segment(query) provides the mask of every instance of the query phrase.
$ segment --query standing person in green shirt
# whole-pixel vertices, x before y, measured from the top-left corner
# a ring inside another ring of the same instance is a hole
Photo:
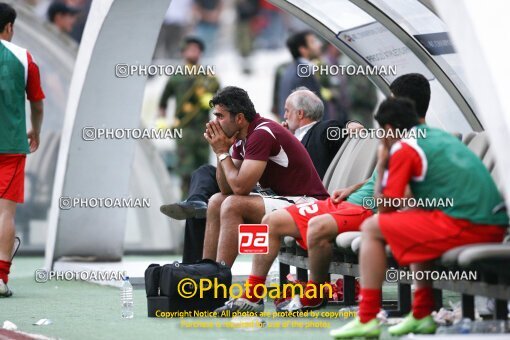
[[[182,139],[176,139],[178,164],[174,170],[181,178],[182,197],[187,197],[192,172],[204,164],[209,162],[210,149],[208,143],[203,137],[203,130],[205,125],[209,120],[209,102],[220,86],[216,76],[197,71],[196,74],[188,75],[178,74],[170,77],[159,102],[160,116],[165,118],[168,98],[174,97],[176,101],[175,123],[173,127],[183,129]],[[203,41],[193,37],[188,37],[183,42],[181,51],[186,66],[200,70],[199,61],[204,49]]]
[[[361,226],[360,266],[361,286],[358,317],[343,327],[329,332],[336,340],[359,337],[377,337],[382,332],[376,316],[381,307],[382,285],[387,266],[385,248],[386,243],[390,246],[394,257],[401,266],[410,265],[412,272],[433,270],[433,260],[452,248],[468,244],[502,241],[508,222],[506,211],[496,209],[503,201],[489,172],[480,159],[454,136],[444,131],[420,123],[412,101],[400,98],[389,98],[381,104],[375,117],[378,123],[387,133],[379,148],[378,172],[374,196],[382,198],[378,205],[378,214],[366,219]],[[399,336],[411,333],[418,334],[430,334],[435,332],[436,326],[431,314],[434,306],[431,280],[415,280],[416,287],[411,313],[400,323],[389,328],[390,335]],[[403,198],[408,184],[415,199],[438,203],[400,211],[392,202]],[[397,132],[412,132],[405,138],[398,138]]]
[[[7,286],[15,240],[15,225],[14,220],[17,204],[24,202],[24,173],[26,154],[36,151],[39,145],[40,132],[43,116],[43,104],[44,94],[41,88],[39,69],[29,52],[23,48],[11,43],[14,31],[13,27],[16,17],[16,12],[11,6],[5,3],[0,3],[0,297],[10,297],[13,293]],[[30,102],[32,128],[27,134],[25,116],[25,95]]]

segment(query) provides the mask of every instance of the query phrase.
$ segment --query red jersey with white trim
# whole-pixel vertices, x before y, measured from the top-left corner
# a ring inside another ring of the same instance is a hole
[[[450,217],[468,220],[476,224],[499,225],[508,225],[508,217],[505,211],[498,211],[497,207],[502,204],[503,200],[489,172],[480,159],[460,141],[452,135],[444,131],[424,125],[415,127],[419,133],[416,138],[403,139],[392,146],[388,163],[388,170],[384,173],[382,181],[383,189],[382,193],[385,197],[398,198],[404,197],[406,185],[409,184],[414,197],[420,204],[420,208],[427,210],[441,210]]]

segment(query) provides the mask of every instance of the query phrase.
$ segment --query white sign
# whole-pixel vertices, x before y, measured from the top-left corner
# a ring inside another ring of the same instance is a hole
[[[428,69],[414,54],[414,53],[386,28],[381,24],[377,22],[364,25],[337,33],[337,37],[347,45],[349,46],[370,65],[377,66],[396,66],[397,74],[380,75],[390,83],[396,78],[401,75],[409,73],[422,73],[428,80],[433,80],[434,76]]]

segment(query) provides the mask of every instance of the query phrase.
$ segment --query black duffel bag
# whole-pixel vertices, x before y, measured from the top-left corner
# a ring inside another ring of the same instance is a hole
[[[208,259],[205,259],[193,264],[184,264],[176,262],[161,266],[158,264],[152,264],[145,270],[145,285],[147,297],[148,317],[154,317],[161,316],[161,313],[167,312],[204,311],[213,311],[224,304],[227,300],[228,292],[232,282],[232,276],[230,268],[224,265]],[[200,279],[209,279],[213,285],[216,278],[218,284],[225,284],[227,294],[223,294],[224,288],[217,289],[217,297],[214,296],[214,288],[203,292],[203,297],[200,299]],[[183,279],[187,279],[187,284],[181,284],[181,289],[188,293],[192,292],[194,287],[196,287],[196,293],[193,297],[187,298],[183,297],[178,291],[179,284]],[[194,280],[194,285],[190,280]]]

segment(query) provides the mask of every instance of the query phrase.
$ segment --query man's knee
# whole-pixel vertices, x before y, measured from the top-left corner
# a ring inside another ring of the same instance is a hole
[[[230,196],[224,195],[220,192],[217,193],[213,195],[212,195],[207,206],[208,209],[220,209],[223,202]]]
[[[379,238],[381,235],[378,220],[377,215],[375,215],[368,218],[361,224],[360,229],[364,235],[370,236],[375,238]]]
[[[209,199],[208,206],[208,211],[215,212],[219,212],[223,203],[229,196],[225,195],[221,193],[216,193]]]
[[[249,204],[245,196],[232,195],[227,197],[226,197],[221,205],[221,214],[223,215],[227,213],[242,214],[244,209],[251,209]]]
[[[225,222],[229,221],[233,218],[236,219],[241,218],[246,223],[254,223],[259,224],[263,218],[265,210],[263,201],[261,197],[256,196],[231,195],[224,200],[221,206],[220,219]]]
[[[267,224],[269,227],[269,233],[270,235],[281,236],[282,231],[281,230],[281,226],[282,220],[280,216],[281,212],[279,211],[274,211],[272,212],[264,215],[261,221],[261,224]]]
[[[337,227],[335,222],[328,216],[322,215],[311,218],[308,223],[307,237],[308,241],[308,247],[323,246],[329,244],[336,235],[337,233]]]
[[[269,213],[264,215],[261,221],[261,224],[266,224],[270,226],[271,227],[274,223],[273,221],[274,219],[272,215],[274,213]]]

